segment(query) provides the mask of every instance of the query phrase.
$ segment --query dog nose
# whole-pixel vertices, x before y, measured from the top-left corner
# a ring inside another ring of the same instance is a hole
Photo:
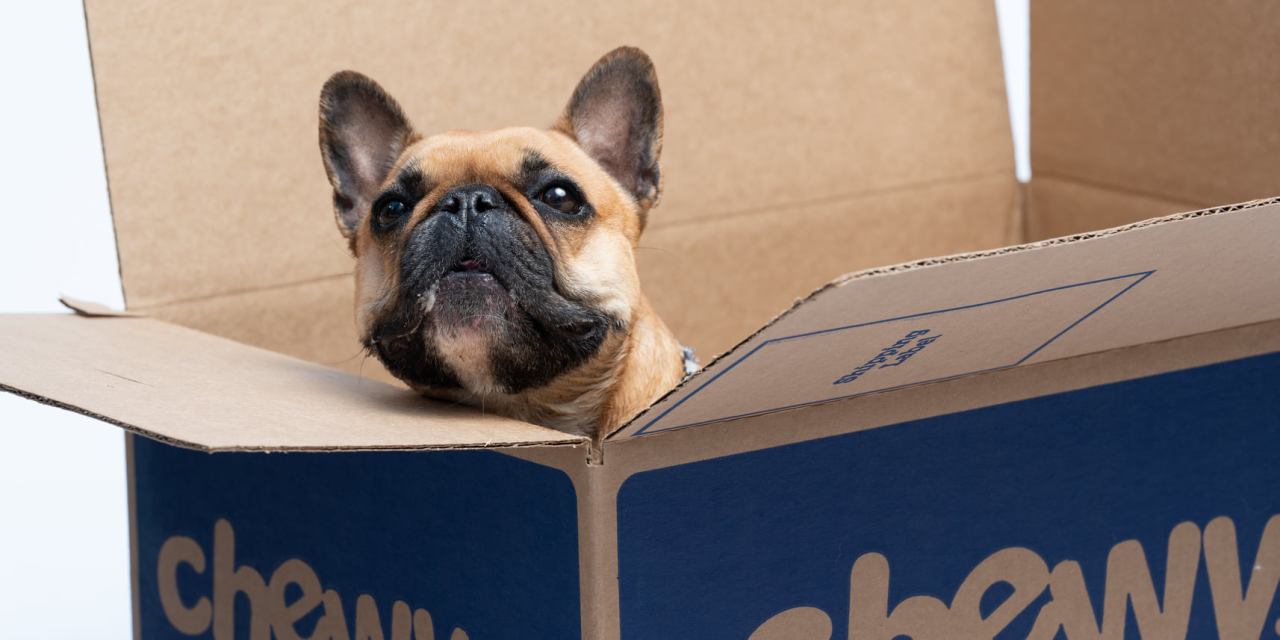
[[[475,184],[455,188],[444,196],[436,207],[438,212],[460,215],[464,218],[484,213],[491,210],[501,208],[505,201],[499,192],[491,186],[482,184]]]

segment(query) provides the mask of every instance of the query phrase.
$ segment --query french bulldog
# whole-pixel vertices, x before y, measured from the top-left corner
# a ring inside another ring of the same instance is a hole
[[[424,135],[416,131],[397,102],[372,79],[350,70],[334,74],[323,87],[320,99],[320,145],[339,227],[355,257],[356,319],[365,347],[394,375],[425,396],[459,402],[570,433],[602,438],[683,380],[691,360],[642,293],[635,258],[639,239],[662,188],[658,162],[663,138],[663,108],[652,60],[640,49],[623,47],[604,55],[581,79],[556,123],[548,129],[521,127]]]

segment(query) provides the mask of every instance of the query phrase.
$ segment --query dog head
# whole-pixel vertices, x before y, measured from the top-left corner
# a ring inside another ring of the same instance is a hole
[[[649,58],[637,48],[619,48],[600,59],[581,80],[558,121],[550,129],[510,128],[486,131],[454,131],[427,136],[415,131],[397,102],[373,80],[352,71],[336,73],[324,86],[320,102],[320,145],[333,196],[337,222],[356,258],[356,317],[366,345],[393,374],[421,393],[458,400],[510,397],[551,386],[591,361],[609,357],[643,305],[633,252],[660,190],[659,157],[662,139],[662,108],[656,76]]]

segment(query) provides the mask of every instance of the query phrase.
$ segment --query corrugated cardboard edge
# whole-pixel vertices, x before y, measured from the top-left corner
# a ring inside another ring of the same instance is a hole
[[[1102,238],[1154,226],[1260,207],[1280,203],[1278,196],[1170,215],[1141,221],[1117,227],[995,249],[936,257],[848,273],[814,290],[729,349],[710,360],[703,368],[660,397],[643,410],[605,436],[603,441],[609,441],[636,421],[646,417],[652,409],[688,385],[701,381],[706,373],[722,360],[736,353],[746,344],[818,296],[855,280],[889,275],[959,262],[963,262],[1040,249],[1052,246],[1075,243]]]
[[[81,7],[84,40],[88,57],[91,83],[94,101],[95,124],[106,192],[108,209],[112,224],[112,246],[115,256],[115,266],[123,304],[128,307],[128,293],[125,286],[124,270],[120,258],[121,252],[120,233],[117,225],[115,204],[110,176],[110,169],[107,165],[107,152],[101,106],[99,78],[92,52],[88,8],[82,0]],[[141,638],[141,632],[135,623],[135,638]],[[63,301],[63,305],[72,306]]]
[[[127,431],[123,436],[125,441],[129,544],[130,552],[130,581],[133,636],[134,640],[141,640],[142,615],[140,581],[140,560],[137,522],[137,484],[135,474],[135,456],[134,447],[136,435]]]
[[[496,441],[462,445],[430,445],[344,446],[301,446],[284,448],[276,447],[209,447],[156,433],[76,405],[60,401],[0,383],[0,392],[7,392],[43,404],[86,416],[120,428],[128,433],[138,435],[171,446],[209,453],[240,452],[269,453],[324,453],[386,451],[480,450],[555,447],[577,448],[591,444],[585,436],[574,440],[557,440],[517,442],[502,442]]]
[[[134,426],[130,424],[90,410],[8,385],[0,383],[0,392],[7,392],[45,405],[80,414],[120,428],[127,432],[137,434],[159,442],[192,450],[207,451],[208,449],[196,444],[172,438]]]
[[[1154,226],[1260,207],[1280,203],[1280,196],[1278,196],[1149,219],[1117,227],[1082,233],[997,249],[932,258],[845,274],[815,291],[769,323],[771,325],[813,297],[832,287],[841,286],[852,280],[953,263],[979,259],[1102,238]]]
[[[175,447],[207,451],[323,451],[494,448],[552,445],[582,446],[586,438],[498,416],[490,416],[453,403],[432,403],[393,386],[361,379],[351,374],[149,318],[86,318],[71,314],[0,314],[0,350],[8,356],[0,360],[0,388],[53,406],[81,413]]]
[[[641,455],[628,454],[620,472],[615,464],[614,472],[624,478],[634,473],[875,429],[1058,394],[1220,364],[1241,359],[1280,352],[1280,318],[1038,362],[1019,367],[996,369],[931,381],[900,388],[874,391],[852,398],[841,398],[791,409],[760,414],[714,423],[717,428],[750,429],[765,423],[769,426],[740,438],[725,438],[724,434],[694,429],[677,429],[662,433],[678,434],[679,447],[646,438],[629,439],[617,446],[647,452]],[[947,399],[940,404],[922,408],[925,403],[896,401],[892,396],[915,395],[914,401],[934,388],[963,387],[960,391],[942,394]],[[851,413],[841,406],[867,403],[889,404],[894,408],[890,417],[875,411],[857,414],[854,420],[829,419],[832,413],[848,417]],[[828,413],[816,430],[812,421],[796,421],[787,415],[805,411],[819,411]],[[797,425],[793,430],[777,429],[779,421]]]

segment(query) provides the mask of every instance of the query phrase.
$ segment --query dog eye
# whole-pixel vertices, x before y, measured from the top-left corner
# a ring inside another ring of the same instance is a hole
[[[394,198],[389,198],[379,203],[375,209],[374,218],[375,226],[380,229],[386,229],[394,225],[410,211],[409,207],[404,201]]]
[[[577,214],[582,208],[582,203],[575,193],[569,188],[561,184],[553,184],[544,191],[540,196],[540,200],[552,208],[564,214]]]

